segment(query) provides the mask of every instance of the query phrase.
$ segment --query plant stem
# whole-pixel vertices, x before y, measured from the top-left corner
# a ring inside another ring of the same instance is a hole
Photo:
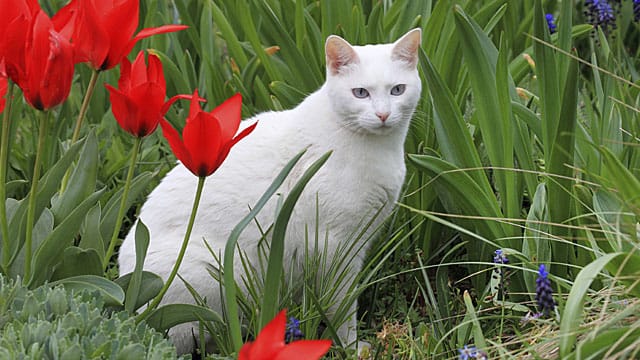
[[[184,257],[194,224],[206,177],[199,177],[199,180],[193,205],[188,225],[178,256],[170,274],[162,288],[158,294],[144,311],[136,317],[136,322],[139,322],[143,320],[157,307],[175,278],[177,274]]]
[[[0,205],[0,223],[2,239],[2,261],[1,266],[4,273],[8,273],[9,262],[11,261],[10,244],[8,224],[6,209],[6,179],[9,143],[10,122],[10,116],[12,100],[12,95],[14,86],[12,81],[9,81],[6,96],[6,106],[3,114],[0,147],[0,201],[3,201]]]
[[[88,106],[94,92],[95,88],[100,72],[94,69],[83,100],[76,122],[75,126],[70,143],[71,145],[75,143],[78,139],[80,134],[80,130],[88,108]],[[62,180],[60,188],[60,193],[62,194],[66,188],[71,174],[70,168],[65,174]]]
[[[81,127],[90,101],[94,92],[95,88],[100,72],[94,69],[83,100],[76,122],[73,134],[71,140],[71,144],[75,143],[79,137]]]
[[[110,262],[110,260],[114,252],[117,240],[125,213],[128,194],[129,193],[137,159],[142,143],[142,138],[136,136],[133,150],[131,156],[131,161],[126,178],[119,209],[116,221],[106,254],[103,260],[103,269],[106,271]]]
[[[35,224],[35,213],[36,199],[40,174],[40,165],[42,153],[45,145],[50,111],[40,111],[39,114],[40,118],[38,144],[37,147],[31,187],[29,195],[27,214],[26,234],[25,241],[25,263],[24,279],[28,282],[31,276],[32,241],[34,224]]]

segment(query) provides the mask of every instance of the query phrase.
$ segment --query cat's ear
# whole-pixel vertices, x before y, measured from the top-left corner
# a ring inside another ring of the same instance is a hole
[[[336,35],[332,35],[327,38],[325,45],[326,62],[328,71],[333,75],[338,74],[346,66],[359,63],[359,58],[353,47],[344,39]]]
[[[394,44],[392,52],[392,59],[401,61],[407,63],[410,67],[415,67],[418,61],[418,50],[421,44],[421,35],[422,31],[419,27],[408,32],[398,40]]]

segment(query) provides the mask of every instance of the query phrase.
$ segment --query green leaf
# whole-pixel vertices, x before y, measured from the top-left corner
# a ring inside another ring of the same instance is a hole
[[[229,330],[235,351],[238,351],[242,345],[242,337],[239,319],[236,284],[234,274],[234,256],[237,242],[243,230],[249,225],[262,209],[270,198],[273,196],[285,180],[294,167],[307,150],[305,149],[292,158],[284,167],[248,214],[235,226],[227,240],[224,251],[223,263],[224,269],[223,277],[224,285],[224,296],[227,309],[227,315],[226,317],[229,321]]]
[[[104,299],[107,306],[121,306],[123,303],[125,294],[121,287],[116,283],[101,276],[89,275],[83,275],[68,278],[48,283],[48,287],[54,287],[58,285],[62,285],[68,290],[81,291],[85,290],[92,291],[96,291],[100,292]]]
[[[578,344],[576,350],[569,355],[565,360],[584,359],[603,359],[605,354],[609,354],[624,353],[624,349],[636,342],[640,335],[640,329],[630,326],[622,328],[604,331],[594,336],[589,336],[584,340]]]
[[[275,317],[278,311],[279,298],[278,297],[282,275],[284,260],[284,245],[287,226],[295,205],[307,184],[328,159],[332,152],[327,152],[309,166],[293,187],[287,196],[278,212],[273,228],[270,251],[269,255],[264,287],[272,293],[268,296],[264,296],[261,308],[261,315],[260,322],[262,328]]]
[[[525,225],[525,233],[522,242],[522,252],[527,258],[531,262],[535,264],[542,263],[549,264],[552,259],[551,245],[549,235],[550,231],[547,210],[547,198],[546,185],[540,182],[533,197],[531,206],[528,213]],[[536,274],[526,270],[523,274],[528,291],[533,299],[535,292]]]
[[[179,324],[197,321],[212,321],[223,322],[223,321],[219,314],[206,307],[189,304],[169,304],[152,311],[145,321],[148,325],[161,332]]]
[[[640,216],[640,181],[619,159],[611,150],[604,146],[597,147],[602,158],[602,166],[601,181],[607,186],[615,190],[615,194],[624,202],[628,204],[631,210],[638,216]]]
[[[441,188],[447,192],[439,192],[440,197],[446,196],[450,201],[445,201],[445,206],[452,205],[446,210],[451,213],[460,213],[465,215],[486,217],[491,218],[503,218],[496,199],[492,192],[489,196],[472,178],[472,171],[465,171],[456,167],[452,164],[436,157],[425,155],[409,155],[410,162],[432,177],[432,181],[441,185]],[[503,239],[507,233],[498,222],[491,221],[478,221],[478,228],[481,229],[481,235],[491,239]]]
[[[108,201],[104,208],[102,221],[100,225],[101,236],[103,240],[108,241],[111,237],[113,230],[116,224],[120,203],[124,188],[122,186]],[[131,185],[127,199],[126,208],[130,208],[134,203],[143,193],[154,177],[154,174],[150,172],[144,172],[134,178]]]
[[[62,260],[65,248],[73,244],[74,238],[78,233],[81,225],[87,213],[97,202],[104,192],[104,188],[94,193],[75,208],[64,220],[61,224],[54,228],[47,238],[36,248],[32,265],[32,275],[28,282],[31,286],[43,283],[48,280],[52,273],[54,266]]]
[[[51,210],[54,215],[56,225],[61,222],[72,212],[74,208],[95,191],[99,163],[98,156],[98,146],[96,137],[94,131],[90,131],[84,141],[78,162],[68,182],[67,188],[60,196],[53,201]]]
[[[140,219],[138,219],[135,232],[135,242],[136,258],[135,267],[129,284],[126,291],[125,306],[125,310],[132,314],[136,308],[136,304],[138,303],[138,298],[142,284],[142,275],[144,262],[149,244],[149,233],[148,229]]]
[[[94,207],[89,210],[86,216],[82,227],[79,247],[85,249],[95,249],[102,260],[105,255],[105,251],[104,242],[100,233],[101,209],[100,203],[97,203]]]
[[[614,275],[618,281],[625,285],[625,292],[637,297],[640,297],[640,256],[632,252],[628,252],[621,256],[615,258],[610,262],[608,263],[606,267],[610,274]],[[637,247],[635,252],[638,252]]]
[[[470,295],[466,290],[463,295],[465,305],[467,310],[466,314],[470,317],[472,324],[472,331],[474,342],[479,349],[488,349],[486,341],[479,321]]]
[[[568,297],[566,301],[560,324],[559,337],[560,356],[564,358],[569,355],[575,345],[577,336],[580,331],[580,327],[583,322],[583,312],[586,295],[593,281],[609,263],[619,256],[625,256],[621,253],[611,253],[602,256],[583,268],[578,274],[574,282]]]
[[[135,311],[154,298],[160,291],[164,283],[161,277],[154,273],[143,271],[141,275],[140,286],[136,300],[133,307]],[[133,273],[129,273],[119,277],[115,281],[123,290],[128,289]],[[125,303],[127,301],[125,297]]]
[[[36,197],[35,214],[35,218],[38,219],[44,208],[49,205],[51,199],[59,187],[63,177],[69,167],[75,159],[78,153],[83,146],[84,140],[80,140],[69,148],[69,149],[43,176],[40,180],[38,186],[38,193]],[[15,241],[10,242],[12,254],[12,262],[22,247],[24,242],[28,201],[29,195],[20,201],[9,224],[9,231]]]
[[[100,265],[102,259],[95,249],[88,249],[86,250],[75,246],[71,246],[64,249],[62,260],[57,266],[50,280],[58,280],[75,276],[84,275],[93,275],[100,276],[103,274],[103,270]]]

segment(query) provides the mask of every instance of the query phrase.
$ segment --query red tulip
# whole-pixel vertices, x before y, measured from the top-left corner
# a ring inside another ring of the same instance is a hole
[[[35,15],[41,10],[37,0],[0,0],[0,75],[11,78],[15,82],[24,75],[25,47],[30,26]]]
[[[331,345],[331,340],[303,340],[291,342],[290,344],[285,344],[286,310],[283,310],[268,324],[262,329],[254,342],[249,342],[243,345],[239,353],[238,360],[294,360],[301,359],[310,360],[319,359],[328,352]]]
[[[169,25],[144,29],[134,36],[135,31],[138,27],[139,13],[139,0],[73,0],[63,8],[53,17],[56,28],[71,40],[77,50],[76,62],[89,62],[95,70],[105,70],[115,67],[131,50],[138,41],[152,35],[182,30],[188,27],[181,25]]]
[[[253,131],[257,123],[251,125],[235,136],[241,122],[241,94],[234,95],[209,113],[202,110],[199,104],[199,99],[197,89],[191,99],[190,112],[183,130],[183,138],[181,139],[177,131],[165,120],[161,121],[162,131],[177,158],[196,176],[203,177],[209,176],[220,166],[227,156],[232,146]]]
[[[2,113],[4,109],[6,102],[6,96],[8,84],[8,82],[7,78],[6,78],[1,75],[0,76],[0,113]]]
[[[20,75],[14,80],[23,91],[25,99],[35,108],[39,110],[45,110],[60,104],[68,97],[74,72],[73,49],[68,40],[54,30],[52,21],[42,10],[33,17],[25,45],[24,69],[17,71]]]
[[[166,86],[161,60],[151,53],[148,57],[148,67],[145,63],[144,52],[140,51],[132,65],[127,58],[123,58],[120,69],[119,90],[108,84],[105,85],[109,91],[113,114],[121,127],[126,131],[137,137],[145,137],[154,131],[172,104],[178,99],[190,99],[192,95],[177,95],[165,102]]]

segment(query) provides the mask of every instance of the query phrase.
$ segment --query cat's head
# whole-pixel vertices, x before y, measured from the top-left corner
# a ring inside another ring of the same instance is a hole
[[[353,46],[339,36],[332,35],[326,40],[325,49],[327,68],[327,78],[325,86],[328,90],[330,101],[334,111],[340,115],[341,126],[355,131],[376,134],[384,134],[401,129],[406,129],[420,97],[421,89],[421,81],[417,70],[418,52],[421,42],[421,29],[414,29],[407,33],[394,43],[362,46]]]

